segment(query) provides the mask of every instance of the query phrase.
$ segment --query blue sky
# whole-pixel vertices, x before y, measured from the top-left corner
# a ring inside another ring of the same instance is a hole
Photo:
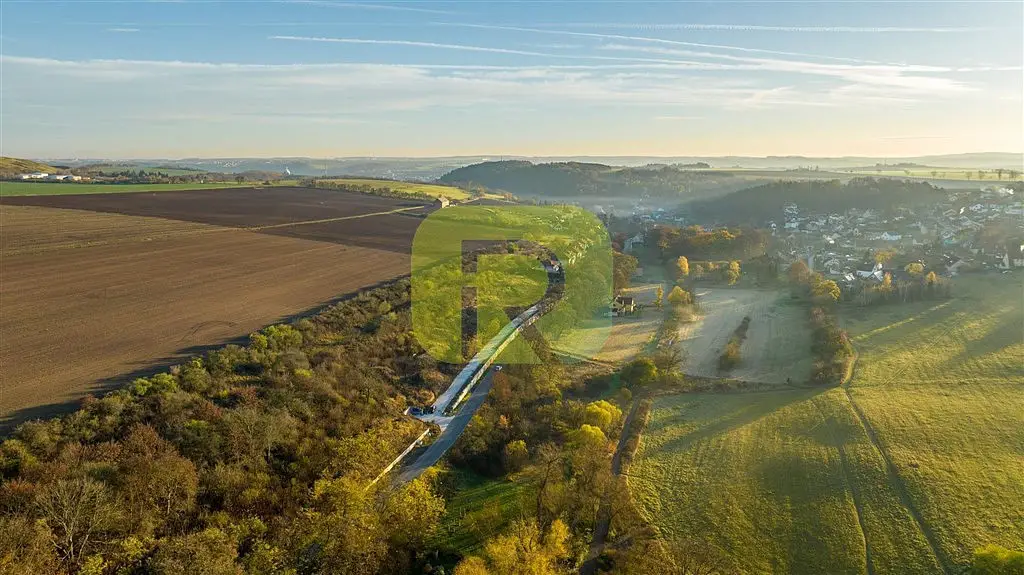
[[[1022,2],[771,2],[393,1],[389,2],[293,1],[98,1],[4,0],[0,5],[2,155],[33,157],[429,156],[489,154],[550,155],[854,155],[893,156],[984,151],[1022,151],[1022,41]]]

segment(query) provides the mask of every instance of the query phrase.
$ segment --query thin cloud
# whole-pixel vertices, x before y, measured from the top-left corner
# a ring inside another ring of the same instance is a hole
[[[292,4],[302,4],[325,7],[338,8],[358,9],[382,11],[408,12],[430,14],[455,14],[455,12],[434,9],[422,8],[407,6],[399,6],[383,4],[376,4],[349,2],[336,2],[324,0],[281,0],[285,3]]]
[[[581,28],[647,30],[741,31],[791,32],[808,33],[964,33],[993,31],[997,28],[973,27],[920,27],[864,26],[784,26],[732,24],[670,23],[567,23],[565,24],[537,24],[538,28],[556,27],[561,28]]]
[[[611,50],[704,58],[722,59],[740,63],[732,68],[738,70],[776,72],[835,77],[856,84],[887,86],[899,90],[929,92],[960,92],[973,89],[961,82],[947,78],[914,74],[950,72],[951,68],[931,66],[921,66],[827,64],[803,61],[748,57],[647,46],[635,46],[616,44],[602,46],[602,49]]]
[[[136,28],[118,27],[113,28],[108,28],[107,31],[117,33],[135,33],[140,32],[140,29]]]
[[[408,46],[466,51],[549,57],[558,57],[552,54],[519,50],[468,45],[454,44],[401,40],[390,40],[343,38],[315,37],[278,35],[268,38],[274,40],[333,43],[352,44],[387,45]]]
[[[829,56],[825,55],[806,53],[753,48],[729,45],[690,42],[648,37],[567,31],[497,25],[454,23],[447,23],[437,22],[433,25],[488,29],[580,37],[585,37],[606,40],[618,40],[704,48],[783,56],[804,57],[846,62],[879,64],[883,62],[861,59]]]

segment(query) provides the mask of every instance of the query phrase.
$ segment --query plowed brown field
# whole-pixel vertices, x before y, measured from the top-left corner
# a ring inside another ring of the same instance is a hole
[[[225,203],[216,218],[201,205],[192,205],[197,214],[189,218],[183,208],[178,219],[216,219],[246,226],[286,224],[260,233],[238,228],[156,218],[41,207],[12,206],[10,200],[41,200],[45,198],[5,198],[0,208],[0,426],[51,413],[90,392],[121,383],[137,372],[180,360],[198,348],[230,340],[353,291],[408,273],[410,235],[387,218],[418,223],[418,217],[366,214],[392,210],[403,202],[363,195],[370,205],[316,212],[311,219],[358,216],[354,219],[306,225],[300,222],[309,207],[263,205],[266,215],[255,214],[251,198],[265,192],[249,189],[250,196],[236,196],[237,218]],[[293,230],[315,226],[342,230],[334,234],[354,245],[367,236],[386,250],[287,237]],[[113,201],[143,194],[128,194],[120,196],[50,197],[84,207],[95,197],[101,211],[114,211]],[[243,190],[200,191],[212,197]],[[178,192],[163,192],[160,199]]]
[[[67,208],[128,215],[147,216],[235,227],[254,227],[315,220],[322,220],[404,209],[417,209],[424,212],[424,202],[321,189],[280,187],[276,188],[249,188],[105,194],[4,197],[3,204],[10,205]]]

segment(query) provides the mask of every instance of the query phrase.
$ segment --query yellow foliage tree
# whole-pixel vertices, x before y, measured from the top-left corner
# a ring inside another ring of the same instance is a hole
[[[677,260],[677,268],[679,272],[680,276],[689,276],[689,263],[687,257],[683,256],[679,256]]]

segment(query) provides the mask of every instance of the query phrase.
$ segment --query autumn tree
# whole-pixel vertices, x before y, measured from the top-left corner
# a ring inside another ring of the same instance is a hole
[[[724,273],[724,277],[729,285],[733,285],[739,280],[740,274],[740,263],[737,261],[730,261],[728,269],[727,268]]]
[[[913,262],[906,265],[904,269],[905,271],[913,276],[919,277],[923,274],[924,270],[924,264],[917,262]]]
[[[211,528],[196,533],[170,538],[162,542],[148,564],[149,572],[155,575],[190,575],[200,573],[211,575],[242,575],[243,571],[236,562],[237,554],[236,542],[221,530],[215,528]]]
[[[693,299],[691,293],[678,286],[674,286],[667,299],[671,305],[678,306],[689,305],[693,303]]]
[[[603,399],[589,404],[585,407],[585,419],[586,423],[597,427],[607,434],[621,421],[622,415],[621,409]]]
[[[835,302],[839,300],[841,296],[841,290],[834,280],[823,280],[815,284],[812,289],[812,295],[817,299]]]
[[[652,360],[648,358],[638,358],[625,366],[621,372],[621,378],[627,385],[635,387],[642,387],[647,386],[655,382],[658,376],[658,371],[656,366]]]
[[[517,439],[506,444],[503,450],[503,460],[506,472],[516,472],[522,469],[528,461],[529,457],[528,447],[523,439]]]
[[[789,266],[788,273],[788,277],[791,283],[799,285],[807,283],[811,274],[810,270],[806,263],[802,260],[796,260]]]
[[[679,276],[684,277],[689,275],[690,271],[689,262],[686,256],[679,256],[676,263],[677,269]]]
[[[481,557],[469,556],[457,565],[455,571],[455,575],[556,575],[564,572],[559,565],[568,555],[568,542],[570,534],[568,527],[561,520],[555,520],[544,533],[533,520],[517,520],[510,527],[507,533],[498,536],[486,543]]]
[[[664,292],[663,287],[659,285],[656,289],[655,296],[655,300],[654,305],[659,309],[663,308]]]

